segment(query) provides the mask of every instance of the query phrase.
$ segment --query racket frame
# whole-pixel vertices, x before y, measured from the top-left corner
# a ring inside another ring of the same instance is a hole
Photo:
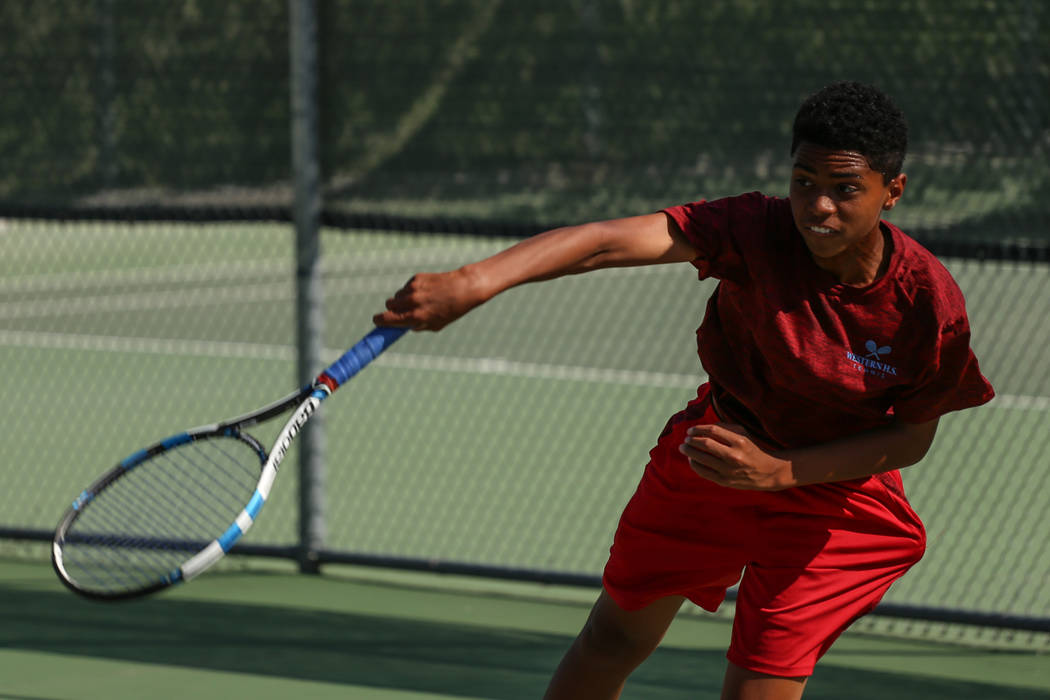
[[[141,464],[167,451],[190,442],[221,437],[236,439],[245,443],[255,451],[260,459],[260,481],[270,456],[262,443],[243,429],[265,422],[284,413],[311,395],[312,387],[305,387],[275,402],[246,414],[217,423],[198,427],[172,435],[132,454],[119,462],[82,491],[64,513],[57,527],[52,541],[51,556],[53,567],[62,583],[68,588],[85,597],[103,600],[121,600],[150,594],[189,578],[181,566],[151,586],[124,592],[104,592],[80,586],[65,567],[63,550],[69,530],[91,502],[105,489],[130,473]]]
[[[352,347],[308,385],[272,403],[237,417],[177,433],[136,452],[119,462],[80,493],[63,515],[53,536],[51,556],[53,568],[64,585],[79,595],[96,600],[115,601],[141,597],[194,578],[222,558],[250,528],[269,495],[280,464],[295,437],[324,400],[405,333],[403,328],[376,328]],[[245,442],[256,451],[262,465],[256,489],[246,505],[223,533],[158,581],[140,588],[117,591],[104,591],[81,587],[65,568],[63,549],[70,528],[99,493],[143,463],[164,452],[190,442],[214,437],[229,437]],[[259,441],[242,430],[270,420],[295,408],[268,452]]]

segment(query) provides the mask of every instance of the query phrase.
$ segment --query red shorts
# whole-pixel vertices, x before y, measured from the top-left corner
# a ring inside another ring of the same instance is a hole
[[[853,621],[873,609],[891,585],[920,559],[925,549],[925,529],[904,496],[898,471],[857,480],[767,492],[728,489],[699,477],[678,450],[690,425],[718,422],[705,386],[689,409],[672,418],[658,442],[636,492],[622,514],[602,581],[607,592],[623,609],[636,610],[664,596],[680,595],[713,612],[725,598],[727,588],[740,581],[731,643],[727,656],[732,663],[752,671],[782,676],[809,676],[818,660]]]

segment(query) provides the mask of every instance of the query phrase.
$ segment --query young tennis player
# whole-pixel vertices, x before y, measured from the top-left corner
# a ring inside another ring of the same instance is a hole
[[[692,262],[701,277],[719,279],[698,331],[698,353],[709,378],[686,408],[671,418],[652,451],[638,488],[622,514],[603,577],[603,592],[551,681],[547,698],[616,698],[631,671],[656,647],[685,598],[713,612],[724,599],[727,587],[740,583],[722,698],[779,700],[800,697],[816,662],[852,622],[869,611],[925,551],[925,529],[905,498],[898,469],[920,461],[932,443],[940,415],[987,402],[994,394],[969,346],[969,328],[963,297],[949,273],[931,254],[880,215],[896,205],[905,191],[906,122],[890,99],[871,86],[838,82],[805,100],[794,120],[790,190],[786,200],[757,193],[672,207],[659,213],[557,229],[532,237],[492,257],[450,272],[416,275],[388,301],[375,323],[436,331],[506,289],[519,284],[613,266]]]

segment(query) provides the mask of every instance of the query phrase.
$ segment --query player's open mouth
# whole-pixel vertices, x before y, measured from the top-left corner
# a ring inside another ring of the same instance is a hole
[[[807,231],[815,235],[827,237],[835,234],[837,232],[835,230],[824,226],[818,226],[810,225],[806,227]]]

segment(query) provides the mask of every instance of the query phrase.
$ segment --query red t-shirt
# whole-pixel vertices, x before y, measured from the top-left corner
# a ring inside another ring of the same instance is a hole
[[[700,359],[709,376],[722,412],[771,444],[789,448],[821,443],[885,425],[896,419],[914,423],[929,421],[945,413],[986,403],[995,395],[989,382],[983,377],[969,343],[970,334],[963,296],[950,274],[932,254],[887,221],[880,224],[891,235],[892,251],[887,272],[872,284],[862,288],[842,284],[816,264],[794,224],[788,199],[751,194],[665,209],[699,253],[694,262],[701,279],[712,277],[720,280],[697,334]]]

